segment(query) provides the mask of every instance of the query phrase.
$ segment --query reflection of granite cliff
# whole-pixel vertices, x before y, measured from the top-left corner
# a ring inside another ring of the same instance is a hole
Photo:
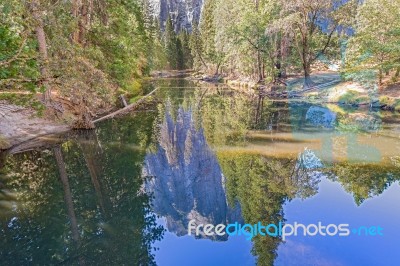
[[[168,229],[180,236],[187,234],[188,222],[192,219],[196,220],[196,224],[205,223],[217,224],[240,219],[240,211],[237,207],[235,212],[227,207],[226,199],[223,184],[223,176],[217,160],[214,154],[208,146],[202,129],[196,129],[191,112],[187,112],[180,108],[175,123],[168,111],[160,129],[159,144],[157,153],[148,153],[145,160],[144,175],[153,177],[147,184],[147,191],[154,193],[154,211],[159,215],[166,217]]]

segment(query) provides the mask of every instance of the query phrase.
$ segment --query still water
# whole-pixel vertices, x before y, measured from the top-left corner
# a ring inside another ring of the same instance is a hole
[[[339,106],[313,103],[262,100],[226,88],[213,86],[199,86],[182,79],[156,81],[153,86],[160,87],[155,96],[156,103],[144,110],[134,112],[123,117],[103,122],[93,131],[71,133],[58,143],[22,153],[0,155],[0,265],[255,265],[400,265],[400,259],[400,186],[400,118],[396,114],[364,109],[351,109]],[[382,235],[352,232],[348,236],[294,235],[285,238],[258,235],[249,240],[244,236],[188,235],[188,223],[192,220],[197,224],[279,224],[349,224],[351,228],[368,227],[383,228]]]

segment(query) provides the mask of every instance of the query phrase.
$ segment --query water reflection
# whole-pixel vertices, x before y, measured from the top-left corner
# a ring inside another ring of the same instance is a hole
[[[178,108],[175,120],[171,116],[171,104],[167,103],[164,119],[159,128],[157,151],[146,154],[144,175],[152,177],[147,184],[147,191],[154,195],[154,212],[166,218],[168,230],[175,233],[179,236],[188,234],[188,222],[193,219],[198,224],[216,224],[240,221],[240,208],[228,208],[226,201],[224,187],[224,177],[215,155],[209,147],[205,138],[203,129],[196,128],[191,110],[185,111],[182,107]],[[212,239],[226,240],[227,236]],[[198,237],[208,237],[202,235]]]
[[[1,212],[1,245],[0,258],[5,265],[15,265],[36,264],[99,265],[129,264],[133,261],[140,265],[154,265],[153,243],[162,238],[164,229],[156,223],[156,217],[151,210],[149,195],[143,193],[142,164],[149,142],[153,120],[142,116],[142,124],[138,127],[134,120],[128,119],[118,125],[112,122],[105,123],[97,132],[83,132],[75,136],[61,146],[56,146],[49,150],[28,152],[8,157],[1,180],[3,184],[15,197],[6,199],[8,209]]]
[[[229,208],[234,209],[241,208],[241,217],[235,216],[241,221],[252,224],[260,222],[267,224],[285,221],[284,205],[296,198],[304,199],[317,195],[320,180],[330,180],[340,183],[347,192],[352,194],[356,203],[360,204],[366,199],[380,194],[394,182],[399,180],[399,168],[390,162],[398,152],[399,139],[388,139],[378,113],[353,110],[348,112],[336,106],[324,106],[295,102],[291,103],[262,101],[234,92],[212,87],[201,91],[197,91],[184,95],[180,102],[172,104],[168,101],[160,105],[158,138],[156,151],[150,151],[146,157],[146,175],[152,176],[152,181],[148,185],[148,191],[154,192],[155,211],[162,216],[166,216],[168,229],[179,236],[187,234],[187,227],[189,219],[194,219],[199,223],[226,224],[234,220],[229,219]],[[253,240],[252,253],[256,256],[258,265],[272,265],[276,259],[278,247],[281,243],[281,239],[256,236]],[[389,150],[385,149],[388,141],[394,146]],[[379,138],[371,141],[371,134],[376,134]],[[227,208],[222,191],[226,194]],[[198,195],[199,190],[208,192]],[[203,204],[207,201],[214,204]]]
[[[363,207],[367,199],[374,200],[400,179],[400,159],[399,119],[394,114],[343,108],[339,106],[294,102],[275,102],[250,96],[221,87],[213,86],[198,88],[188,81],[171,79],[158,82],[160,89],[156,95],[160,103],[149,110],[102,123],[95,131],[81,132],[69,137],[66,142],[40,150],[0,157],[0,224],[0,258],[8,265],[35,264],[128,264],[151,265],[157,262],[154,251],[155,243],[163,238],[164,230],[156,216],[163,216],[169,233],[178,236],[169,248],[183,249],[179,241],[186,241],[188,221],[193,219],[198,223],[275,223],[289,219],[294,212],[288,206],[301,200],[308,203],[325,194],[320,192],[321,184],[335,184],[340,192],[352,197],[353,203]],[[259,265],[285,264],[285,243],[278,238],[256,236],[252,241],[252,252]],[[225,237],[209,237],[198,242],[227,244],[232,240]],[[305,244],[292,242],[287,245],[298,251]],[[327,240],[319,239],[314,246],[323,245]],[[329,218],[329,210],[318,214]],[[313,217],[313,211],[302,218]],[[390,210],[396,211],[395,207],[387,205]],[[358,216],[349,214],[354,221]],[[319,205],[327,206],[326,200]],[[178,250],[179,257],[184,255]]]

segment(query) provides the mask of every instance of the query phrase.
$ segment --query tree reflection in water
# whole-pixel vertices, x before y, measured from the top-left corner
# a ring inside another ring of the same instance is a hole
[[[156,223],[156,214],[167,217],[167,227],[178,235],[187,234],[187,220],[197,219],[199,223],[277,223],[286,219],[283,209],[285,203],[295,198],[307,198],[317,193],[320,180],[326,178],[340,183],[344,190],[352,194],[357,204],[361,204],[364,200],[382,193],[392,184],[400,179],[398,149],[400,142],[391,136],[397,132],[379,132],[392,134],[386,139],[383,134],[375,135],[372,145],[356,143],[367,147],[363,151],[380,151],[382,158],[378,161],[352,161],[342,158],[336,160],[317,152],[322,139],[345,136],[350,131],[354,143],[361,136],[369,136],[371,130],[381,130],[380,123],[376,123],[372,116],[346,112],[338,107],[314,106],[310,104],[275,102],[235,92],[222,87],[211,86],[199,89],[189,89],[193,84],[173,79],[161,81],[162,86],[157,95],[161,100],[154,112],[141,112],[101,124],[96,131],[79,132],[62,145],[40,151],[32,151],[5,157],[0,155],[1,176],[0,185],[0,246],[0,258],[5,265],[44,264],[154,264],[153,243],[162,238],[164,229]],[[281,238],[256,236],[253,240],[253,252],[259,265],[273,265]],[[347,153],[343,145],[337,145],[338,154]],[[226,241],[226,237],[211,240]]]
[[[150,196],[142,192],[143,182],[141,175],[145,151],[148,146],[153,122],[151,117],[146,119],[140,118],[142,122],[139,128],[132,118],[118,125],[110,121],[102,125],[101,130],[79,134],[72,140],[53,148],[53,152],[48,150],[27,152],[8,157],[0,179],[8,194],[2,210],[0,240],[2,248],[0,252],[1,262],[6,265],[45,264],[105,264],[109,265],[122,264],[153,265],[155,261],[152,247],[154,242],[162,238],[164,229],[156,223],[156,215],[151,211]]]
[[[382,193],[398,176],[398,170],[393,165],[386,167],[382,164],[368,166],[351,163],[324,161],[318,157],[314,150],[306,148],[309,142],[307,139],[296,139],[297,135],[291,133],[305,128],[315,131],[321,125],[309,122],[311,104],[304,106],[297,103],[290,107],[287,103],[262,100],[212,86],[206,89],[194,91],[192,95],[184,95],[180,102],[167,101],[159,105],[157,140],[157,145],[146,156],[145,174],[154,177],[148,185],[148,190],[155,193],[155,212],[166,217],[169,230],[179,235],[186,235],[188,220],[195,219],[197,224],[204,223],[228,223],[238,221],[253,224],[260,222],[264,224],[285,222],[283,207],[285,203],[295,198],[305,199],[318,193],[318,185],[323,177],[340,182],[347,191],[353,194],[356,201]],[[277,255],[277,248],[281,242],[280,238],[256,236],[253,240],[253,253],[257,258],[258,265],[273,265]],[[335,130],[336,120],[329,120],[324,112],[313,112],[315,121],[328,121],[329,130]],[[266,149],[277,144],[289,148],[282,153],[273,153],[257,147]],[[339,130],[343,130],[340,126],[345,115],[341,114],[338,118]],[[219,191],[225,191],[226,197],[217,197]],[[241,215],[231,216],[236,210],[241,210]],[[198,193],[203,185],[207,187],[202,194]],[[208,237],[214,240],[224,241],[228,239]],[[320,113],[325,116],[316,118]],[[316,107],[312,110],[322,110]]]

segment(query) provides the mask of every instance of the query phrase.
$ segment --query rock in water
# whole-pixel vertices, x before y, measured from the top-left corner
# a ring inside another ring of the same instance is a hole
[[[323,107],[315,106],[311,106],[308,110],[306,114],[306,118],[307,122],[308,122],[314,126],[319,126],[327,128],[331,128],[335,125],[336,117],[336,113],[335,113],[328,109]]]

